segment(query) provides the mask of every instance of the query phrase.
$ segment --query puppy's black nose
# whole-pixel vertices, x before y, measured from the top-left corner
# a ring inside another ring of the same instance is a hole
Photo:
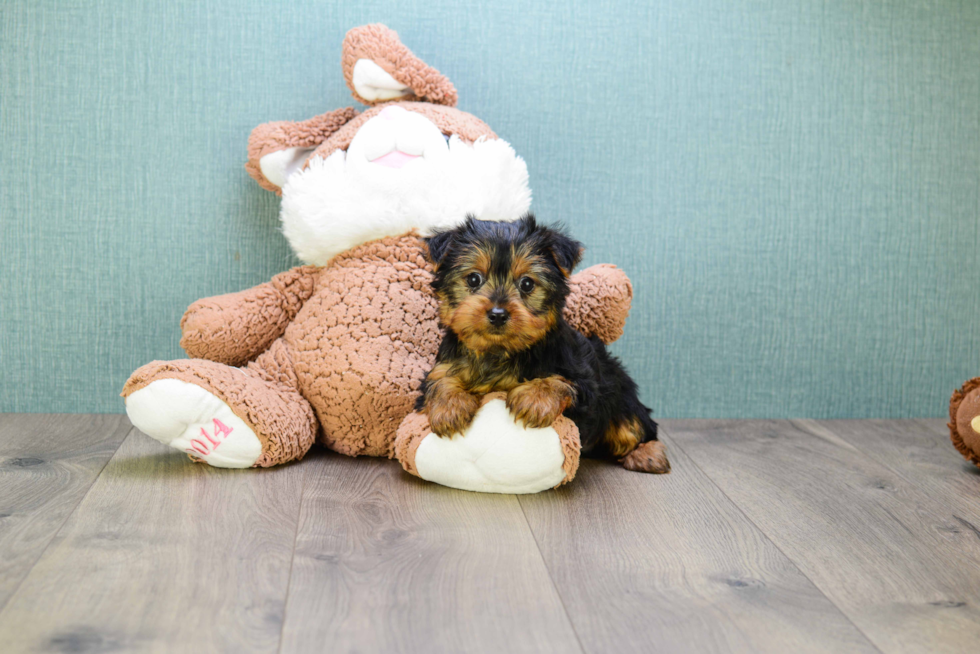
[[[494,307],[488,311],[488,319],[492,326],[503,326],[509,319],[509,313],[504,309],[500,307]]]

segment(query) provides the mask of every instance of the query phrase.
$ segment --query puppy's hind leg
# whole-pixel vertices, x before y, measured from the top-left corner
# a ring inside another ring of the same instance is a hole
[[[670,472],[670,465],[664,444],[656,439],[656,426],[651,419],[644,420],[638,416],[632,416],[612,423],[605,433],[605,440],[610,452],[619,459],[620,463],[628,470],[656,474],[665,474]]]

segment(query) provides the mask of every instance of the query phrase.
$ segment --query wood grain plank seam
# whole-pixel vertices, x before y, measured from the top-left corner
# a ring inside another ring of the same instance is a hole
[[[536,535],[528,519],[522,502],[520,496],[514,496],[521,510],[521,513],[534,542],[539,555],[539,559],[543,565],[553,589],[557,597],[571,629],[575,637],[579,647],[579,651],[585,654],[587,651],[576,628],[562,596],[554,579],[553,574],[545,559]],[[553,490],[545,492],[555,492]]]
[[[295,530],[286,588],[284,596],[282,618],[281,617],[279,642],[276,653],[281,654],[283,645],[283,636],[286,623],[286,614],[288,607],[292,582],[295,556],[305,497],[305,492],[307,485],[307,480],[311,466],[307,465],[304,471],[299,499],[297,509]]]
[[[852,442],[844,436],[838,435],[832,428],[832,421],[821,421],[810,419],[798,419],[790,421],[796,429],[802,433],[809,435],[813,433],[813,427],[829,431],[838,439],[844,442],[857,453],[871,460],[876,464],[884,468],[902,480],[914,490],[925,492],[921,485],[921,480],[909,477],[899,469],[891,465],[882,457],[876,457],[873,452],[866,451],[860,443]],[[889,513],[892,518],[908,532],[913,533],[902,522]],[[913,423],[920,424],[916,419],[909,419]],[[934,500],[943,505],[942,500]],[[953,507],[946,507],[953,511]],[[931,431],[931,427],[927,428]]]
[[[673,436],[665,425],[661,424],[659,428],[669,436],[670,445],[682,451],[690,462],[732,505],[758,532],[760,536],[770,543],[813,587],[817,591],[837,610],[839,614],[861,634],[872,648],[883,654],[885,653],[872,638],[853,621],[849,615],[842,610],[840,606],[821,589],[819,585],[802,570],[794,559],[787,554],[777,543],[772,540],[767,532],[750,517],[734,499],[730,497],[696,461]]]
[[[80,494],[78,499],[56,530],[54,530],[27,570],[3,604],[0,608],[0,617],[4,613],[7,607],[19,591],[25,580],[29,577],[31,572],[49,548],[51,544],[63,530],[65,525],[88,495],[94,485],[108,465],[116,455],[123,444],[138,430],[131,426],[125,437],[121,439],[112,453],[106,460],[96,475],[94,475],[84,493]]]
[[[852,442],[845,437],[834,433],[835,437],[844,441],[862,455],[880,465],[905,482],[910,488],[927,494],[931,499],[950,511],[951,517],[973,532],[980,540],[980,529],[956,514],[956,508],[943,502],[943,498],[932,495],[922,486],[920,478],[906,476],[899,467],[893,467],[884,458],[873,457],[871,452],[866,451],[860,443]],[[927,419],[908,419],[913,423],[920,426],[928,433],[933,433],[944,438],[948,438],[945,427],[937,433],[933,425],[929,424]],[[826,430],[832,431],[832,421],[822,421],[806,419],[792,421],[803,426],[817,425]],[[885,509],[889,516],[908,533],[912,536],[916,536],[901,520]],[[807,430],[800,429],[806,433],[811,433]],[[831,426],[824,423],[831,422]]]
[[[894,468],[881,457],[875,457],[858,443],[854,443],[833,431],[829,421],[820,421],[812,419],[796,419],[789,421],[796,430],[806,435],[815,435],[823,439],[822,435],[814,433],[814,428],[827,431],[833,434],[834,438],[844,442],[848,448],[886,469],[904,481],[912,487],[921,490],[916,480],[907,478],[901,471]],[[907,531],[911,532],[902,522],[889,513],[891,517]]]

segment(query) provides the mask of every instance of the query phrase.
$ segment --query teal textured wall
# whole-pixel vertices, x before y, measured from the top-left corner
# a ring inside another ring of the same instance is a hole
[[[121,412],[118,390],[132,369],[149,360],[180,357],[178,319],[193,299],[251,286],[296,263],[277,229],[277,198],[256,186],[242,169],[249,130],[262,121],[305,118],[352,102],[341,77],[338,48],[348,27],[386,21],[416,53],[452,78],[460,91],[460,107],[483,118],[527,159],[539,217],[565,220],[590,249],[585,263],[614,262],[630,272],[637,294],[625,337],[616,346],[659,416],[872,417],[939,416],[954,385],[980,372],[980,7],[975,1],[747,0],[598,0],[571,5],[541,0],[504,1],[475,6],[457,0],[178,2],[6,0],[0,11],[0,411]]]

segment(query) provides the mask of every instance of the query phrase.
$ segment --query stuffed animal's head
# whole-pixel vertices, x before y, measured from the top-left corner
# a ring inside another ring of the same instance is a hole
[[[306,121],[267,123],[256,128],[250,137],[248,171],[262,187],[282,195],[281,217],[284,233],[296,253],[305,263],[322,265],[335,255],[367,241],[417,230],[423,236],[461,224],[468,214],[489,221],[514,221],[528,210],[531,198],[525,162],[479,118],[456,109],[457,92],[448,79],[413,55],[399,40],[396,33],[383,25],[370,25],[352,29],[344,39],[342,59],[343,76],[356,99],[370,106],[361,113],[352,108],[338,109]]]

